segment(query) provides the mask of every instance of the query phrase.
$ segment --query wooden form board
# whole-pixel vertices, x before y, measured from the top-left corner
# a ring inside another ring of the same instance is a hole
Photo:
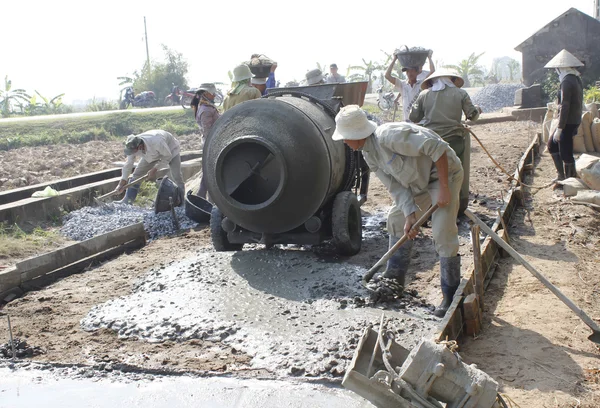
[[[466,297],[475,292],[475,268],[471,264],[455,295],[452,303],[439,327],[436,337],[437,341],[451,340],[455,340],[459,338],[463,332],[464,324],[462,305]],[[481,264],[484,282],[484,288],[487,288],[495,270],[494,264],[496,259],[500,253],[500,247],[489,237],[486,238],[481,246]],[[507,226],[508,225],[516,207],[522,198],[522,188],[515,187],[507,198],[506,204],[491,229],[496,232],[506,241],[508,234],[504,229],[500,229],[502,225],[502,218]],[[519,162],[514,177],[521,181],[528,164],[533,164],[542,144],[541,134],[538,133],[534,138]]]

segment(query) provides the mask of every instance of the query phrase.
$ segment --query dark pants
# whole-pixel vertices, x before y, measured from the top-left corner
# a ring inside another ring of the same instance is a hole
[[[563,130],[560,136],[560,140],[557,144],[554,140],[551,134],[547,144],[548,149],[551,154],[560,153],[561,160],[565,163],[574,163],[575,161],[573,155],[573,139],[577,132],[580,124],[567,124]]]

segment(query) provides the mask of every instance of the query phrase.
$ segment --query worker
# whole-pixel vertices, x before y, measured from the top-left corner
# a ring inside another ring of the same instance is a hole
[[[433,52],[430,50],[428,55],[429,67],[429,71],[423,70],[421,66],[402,67],[402,71],[407,76],[406,80],[394,77],[392,73],[397,60],[398,60],[397,51],[395,51],[391,62],[385,74],[385,78],[395,87],[394,90],[399,93],[398,98],[402,97],[403,116],[404,121],[410,121],[409,116],[412,107],[421,91],[421,85],[427,76],[435,72],[435,67],[431,57]]]
[[[181,169],[180,144],[178,140],[174,138],[172,134],[163,130],[156,129],[147,131],[141,134],[128,136],[125,142],[125,147],[124,152],[127,158],[126,162],[122,170],[122,177],[115,190],[122,193],[124,187],[127,183],[134,165],[135,158],[141,156],[141,158],[135,169],[131,178],[135,180],[147,174],[150,181],[155,180],[157,171],[162,167],[168,165],[170,169],[170,179],[179,187],[180,202],[183,203],[185,186]],[[136,198],[141,184],[135,184],[127,189],[122,203],[132,204]]]
[[[277,87],[275,78],[274,73],[277,67],[277,63],[273,63],[270,68],[270,72],[267,78],[263,78],[253,77],[251,80],[251,85],[260,91],[262,96],[266,95],[266,89],[273,88]]]
[[[444,300],[435,311],[436,316],[443,317],[451,303],[460,281],[460,264],[458,230],[456,222],[463,172],[460,161],[450,146],[431,130],[407,122],[386,123],[378,127],[376,123],[368,120],[366,113],[356,105],[350,105],[342,108],[336,117],[336,129],[332,137],[335,140],[342,140],[352,149],[361,151],[369,167],[379,178],[391,194],[394,204],[388,215],[387,225],[390,249],[404,233],[410,239],[397,250],[389,260],[383,278],[394,280],[395,284],[404,287],[407,270],[410,262],[413,242],[419,232],[412,228],[418,219],[435,201],[440,207],[432,214],[432,228],[436,251],[440,255],[441,286]]]
[[[482,110],[473,104],[467,92],[461,88],[464,84],[463,78],[444,69],[429,75],[421,85],[423,91],[413,105],[409,116],[410,120],[432,130],[450,145],[461,161],[464,172],[463,184],[461,188],[460,198],[459,215],[463,214],[469,202],[470,158],[471,150],[470,135],[461,123],[463,112],[467,119],[473,121],[477,120]]]
[[[201,135],[201,148],[204,149],[206,138],[210,130],[220,115],[217,109],[214,105],[214,100],[216,92],[216,86],[211,83],[202,83],[198,89],[191,103],[192,108],[193,108],[196,121],[200,129]],[[206,199],[207,195],[207,187],[205,181],[204,175],[202,175],[198,192],[198,196]]]
[[[326,83],[330,84],[339,83],[345,83],[346,81],[345,77],[339,74],[338,73],[338,69],[337,65],[334,63],[330,65],[330,74],[327,78],[327,79]]]
[[[261,98],[261,92],[249,84],[252,77],[252,74],[249,67],[245,64],[242,64],[234,68],[233,73],[233,78],[232,87],[225,99],[223,104],[224,112],[230,109],[234,106],[245,101]]]
[[[573,155],[573,138],[577,133],[582,120],[583,96],[583,85],[577,68],[585,65],[568,51],[563,48],[544,68],[554,68],[558,72],[560,83],[560,91],[558,95],[558,127],[549,138],[547,146],[555,165],[557,172],[557,177],[554,181],[560,181],[572,177],[577,177],[576,165]]]
[[[319,69],[315,69],[308,71],[305,76],[305,80],[308,86],[316,85],[325,84],[324,77],[322,71]]]

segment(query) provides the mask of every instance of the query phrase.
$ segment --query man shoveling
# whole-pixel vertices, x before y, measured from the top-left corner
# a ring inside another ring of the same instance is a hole
[[[147,173],[150,180],[155,180],[157,171],[161,168],[168,165],[170,169],[170,178],[179,187],[180,202],[183,202],[185,187],[181,168],[180,145],[179,141],[173,137],[173,135],[163,130],[150,130],[141,134],[128,136],[126,140],[124,152],[127,157],[127,160],[122,171],[122,178],[117,186],[115,190],[121,193],[132,171],[136,156],[142,156],[132,175],[132,179],[136,180]],[[136,198],[141,185],[137,184],[127,188],[122,204],[123,203],[132,204]]]
[[[389,234],[389,248],[393,246],[405,233],[410,239],[397,250],[389,260],[383,277],[391,280],[403,287],[411,256],[413,240],[418,235],[418,229],[412,228],[418,217],[430,207],[432,203],[437,203],[439,207],[432,215],[432,231],[436,250],[440,257],[441,284],[443,296],[443,301],[435,311],[436,316],[443,317],[451,304],[454,294],[460,283],[460,264],[458,232],[456,221],[459,204],[459,195],[463,177],[463,171],[460,161],[451,147],[434,132],[410,123],[387,123],[378,127],[375,123],[368,120],[365,112],[356,105],[350,105],[341,109],[336,118],[336,129],[332,137],[335,140],[341,140],[354,150],[361,150],[366,162],[386,187],[394,200],[394,205],[388,215],[387,227]]]

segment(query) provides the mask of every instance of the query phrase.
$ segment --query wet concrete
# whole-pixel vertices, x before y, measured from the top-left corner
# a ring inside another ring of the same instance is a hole
[[[158,378],[133,382],[117,382],[111,378],[76,379],[68,378],[37,369],[27,370],[22,369],[14,370],[0,367],[0,408],[18,408],[22,407],[75,408],[151,407],[155,408],[188,407],[216,408],[291,407],[300,408],[317,407],[340,408],[364,408],[373,407],[370,403],[349,391],[324,385],[278,381],[240,380],[229,378],[194,378],[190,377]]]
[[[135,284],[131,295],[114,299],[93,308],[81,322],[83,329],[91,331],[100,328],[108,328],[116,331],[120,337],[142,339],[153,343],[169,339],[177,341],[196,338],[224,343],[253,356],[251,367],[265,369],[279,376],[340,377],[350,362],[362,331],[370,324],[377,325],[382,313],[381,307],[369,304],[369,292],[359,284],[365,269],[345,263],[334,263],[309,251],[288,249],[287,250],[248,250],[232,253],[200,252],[195,258],[174,262],[151,270]],[[402,305],[405,309],[385,310],[387,319],[396,330],[396,340],[409,350],[424,336],[430,336],[440,321],[429,314],[429,309],[415,302]]]

